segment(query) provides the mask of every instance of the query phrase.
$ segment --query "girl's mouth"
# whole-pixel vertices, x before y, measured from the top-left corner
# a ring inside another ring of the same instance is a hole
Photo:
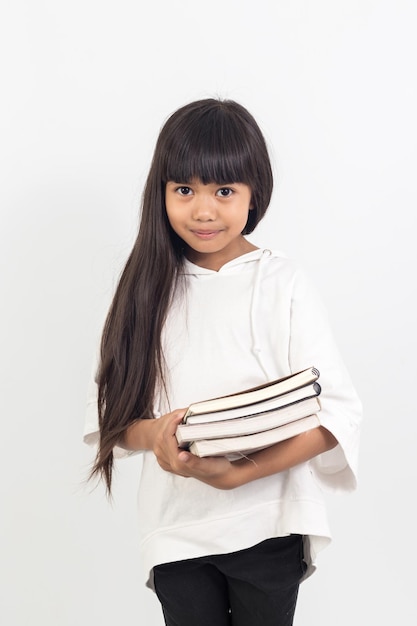
[[[209,230],[211,231],[205,230],[192,230],[192,233],[196,236],[201,239],[208,240],[213,239],[221,231],[217,230]]]

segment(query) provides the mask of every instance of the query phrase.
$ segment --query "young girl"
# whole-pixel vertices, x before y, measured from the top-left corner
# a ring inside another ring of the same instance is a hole
[[[235,102],[209,99],[190,103],[174,113],[161,129],[144,192],[140,230],[117,287],[102,335],[100,360],[87,411],[85,442],[99,445],[92,475],[102,475],[110,492],[114,457],[143,451],[143,464],[139,490],[142,559],[147,584],[158,594],[167,626],[291,626],[300,582],[313,572],[316,554],[329,543],[330,537],[322,490],[345,491],[355,489],[360,404],[334,344],[325,314],[311,284],[296,263],[277,252],[257,248],[244,237],[255,229],[269,206],[273,180],[266,144],[258,125],[246,109]],[[189,403],[240,391],[312,366],[320,369],[321,426],[233,462],[224,457],[199,458],[177,447],[175,432]]]

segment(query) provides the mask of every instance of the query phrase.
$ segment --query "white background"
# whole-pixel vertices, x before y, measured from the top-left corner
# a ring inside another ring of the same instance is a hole
[[[221,96],[238,100],[255,115],[270,145],[277,182],[270,212],[251,239],[259,245],[284,250],[314,272],[317,285],[328,308],[337,340],[365,407],[359,490],[354,495],[329,497],[329,514],[335,542],[319,557],[319,571],[301,587],[295,626],[412,625],[417,623],[415,598],[416,458],[415,362],[416,186],[416,10],[414,0],[213,0],[203,3],[184,0],[35,0],[0,0],[0,125],[1,279],[0,290],[1,472],[0,621],[7,626],[108,626],[121,623],[157,626],[163,623],[155,596],[141,584],[135,499],[140,462],[136,457],[119,466],[112,506],[106,501],[103,489],[84,485],[93,452],[81,443],[87,385],[95,346],[116,281],[136,232],[141,191],[160,125],[175,108],[200,97]]]

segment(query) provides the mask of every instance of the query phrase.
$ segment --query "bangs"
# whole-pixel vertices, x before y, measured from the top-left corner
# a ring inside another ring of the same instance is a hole
[[[186,183],[190,183],[193,179],[199,179],[204,184],[214,183],[218,184],[237,183],[249,183],[249,175],[245,161],[240,153],[233,151],[226,151],[224,146],[215,148],[212,145],[210,151],[200,144],[194,145],[186,145],[179,148],[177,154],[170,153],[164,174],[164,182],[173,181]]]
[[[253,162],[245,135],[244,129],[240,128],[236,120],[228,119],[218,110],[195,121],[196,123],[189,123],[175,127],[175,135],[166,147],[162,176],[165,182],[172,181],[189,183],[194,179],[199,179],[204,184],[214,183],[218,184],[235,183],[243,183],[251,185],[254,179]]]

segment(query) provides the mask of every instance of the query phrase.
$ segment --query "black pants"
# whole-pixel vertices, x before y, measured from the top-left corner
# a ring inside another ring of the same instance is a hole
[[[303,560],[302,535],[291,535],[287,537],[269,539],[251,548],[233,553],[192,559],[160,565],[154,568],[156,593],[162,605],[166,626],[292,626],[300,580],[305,571],[305,564]]]

